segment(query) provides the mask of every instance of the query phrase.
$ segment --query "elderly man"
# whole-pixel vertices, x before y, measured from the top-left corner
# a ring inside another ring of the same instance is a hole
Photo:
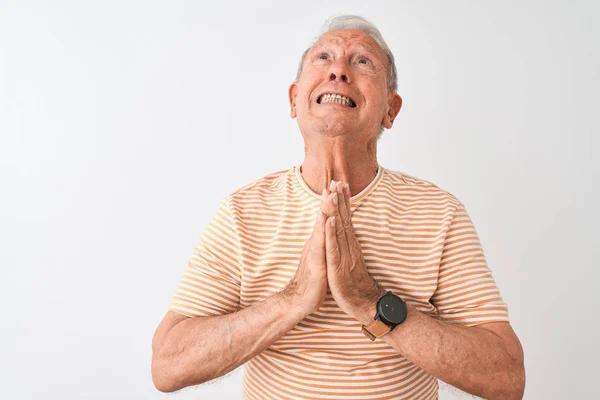
[[[153,342],[152,377],[159,391],[170,392],[212,380],[245,363],[244,396],[249,399],[437,399],[438,378],[469,393],[489,399],[519,399],[524,395],[523,350],[509,323],[507,311],[486,262],[477,234],[465,207],[455,196],[424,180],[384,168],[377,162],[376,144],[383,128],[390,129],[403,104],[398,94],[393,56],[376,28],[361,17],[345,16],[330,20],[323,35],[303,55],[296,81],[288,88],[292,118],[296,118],[305,142],[305,159],[301,166],[273,173],[228,194],[200,238],[164,318],[157,329]]]

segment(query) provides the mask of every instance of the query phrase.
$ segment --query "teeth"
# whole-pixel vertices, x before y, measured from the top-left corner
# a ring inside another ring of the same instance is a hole
[[[337,94],[327,94],[323,95],[321,100],[321,104],[326,103],[328,103],[343,104],[347,106],[351,106],[352,105],[352,101],[348,98],[344,96]]]

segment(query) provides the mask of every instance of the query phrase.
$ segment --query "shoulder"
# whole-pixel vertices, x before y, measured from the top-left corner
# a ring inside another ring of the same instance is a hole
[[[293,168],[281,170],[262,176],[257,179],[238,188],[226,196],[226,200],[231,204],[236,205],[250,201],[253,199],[258,200],[268,198],[277,198],[283,194],[291,178],[293,178]]]
[[[402,172],[389,169],[386,169],[387,181],[393,193],[397,194],[402,197],[407,196],[417,199],[425,200],[431,202],[438,202],[457,207],[462,203],[453,193],[428,180]]]

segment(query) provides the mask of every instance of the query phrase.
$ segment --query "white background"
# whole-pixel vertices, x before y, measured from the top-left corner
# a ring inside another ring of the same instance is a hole
[[[590,398],[597,392],[598,360],[598,203],[599,164],[592,156],[599,145],[598,1],[395,1],[263,2],[137,1],[37,2],[0,0],[0,289],[2,313],[0,336],[0,397],[6,399],[157,399],[240,398],[242,369],[219,381],[168,396],[153,388],[150,372],[152,334],[165,312],[199,235],[225,195],[267,174],[303,163],[303,141],[287,105],[287,88],[294,78],[299,58],[326,19],[337,12],[363,14],[379,27],[396,57],[404,106],[393,129],[385,132],[378,150],[381,165],[428,180],[455,194],[465,204],[474,221],[490,266],[509,308],[511,321],[525,349],[527,374],[526,399]],[[442,400],[465,396],[445,388]]]

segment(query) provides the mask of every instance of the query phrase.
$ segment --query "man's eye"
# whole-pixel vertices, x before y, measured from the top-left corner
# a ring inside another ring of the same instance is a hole
[[[322,60],[326,60],[330,58],[329,57],[327,53],[320,53],[317,58]]]
[[[359,58],[358,61],[359,64],[363,64],[368,65],[370,62],[370,60],[366,58]]]

